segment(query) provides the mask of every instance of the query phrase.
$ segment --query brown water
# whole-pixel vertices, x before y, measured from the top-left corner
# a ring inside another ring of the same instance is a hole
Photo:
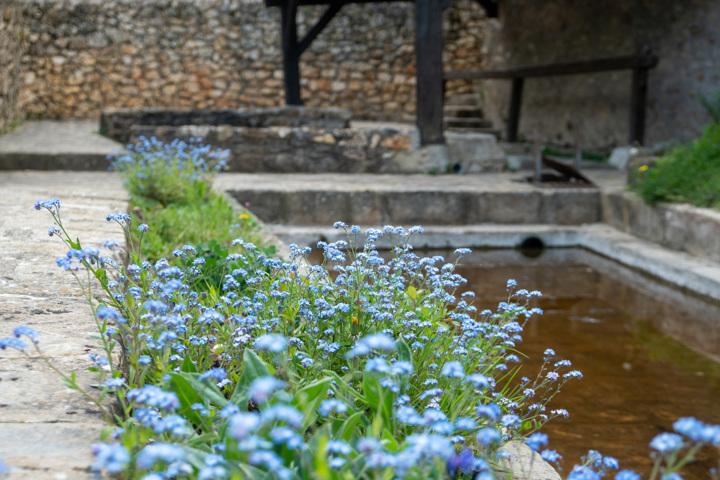
[[[469,289],[477,292],[476,303],[479,310],[490,308],[506,298],[505,283],[508,278],[516,278],[519,288],[543,291],[543,296],[537,304],[545,313],[529,323],[518,349],[527,355],[525,375],[531,377],[538,370],[544,349],[553,348],[559,357],[568,359],[585,375],[582,380],[568,383],[550,407],[568,409],[571,418],[549,422],[542,430],[550,437],[549,448],[557,450],[564,458],[562,466],[566,474],[591,449],[618,458],[622,469],[634,469],[647,478],[651,468],[649,442],[658,434],[672,429],[672,423],[681,416],[693,416],[708,423],[720,424],[720,313],[719,306],[681,293],[610,261],[581,250],[546,250],[538,258],[526,258],[516,251],[478,252],[466,257],[459,272],[469,279]],[[718,466],[718,451],[706,448],[696,463],[685,468],[683,475],[686,479],[707,479],[709,468]]]

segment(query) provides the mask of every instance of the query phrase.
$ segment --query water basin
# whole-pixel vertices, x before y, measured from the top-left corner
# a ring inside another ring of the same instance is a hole
[[[553,348],[559,357],[568,359],[585,375],[582,380],[569,383],[549,406],[568,409],[571,418],[551,421],[542,429],[550,438],[549,448],[557,450],[565,458],[561,464],[566,474],[590,448],[617,458],[623,469],[634,469],[647,478],[651,469],[649,443],[655,435],[672,429],[672,423],[679,417],[692,416],[709,423],[720,424],[720,306],[685,294],[611,261],[580,249],[549,249],[534,257],[526,257],[517,250],[476,252],[464,258],[459,272],[469,280],[468,289],[477,292],[476,303],[479,309],[488,308],[507,298],[505,284],[508,277],[517,280],[518,287],[544,292],[537,304],[545,313],[528,324],[518,349],[527,355],[525,376],[530,376],[539,370],[545,348]],[[708,448],[699,455],[699,461],[685,468],[683,477],[687,479],[709,479],[708,469],[718,466],[718,452]]]

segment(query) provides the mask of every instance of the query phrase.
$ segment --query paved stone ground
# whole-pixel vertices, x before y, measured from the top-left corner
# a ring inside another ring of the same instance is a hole
[[[52,222],[48,211],[36,211],[33,207],[34,201],[55,198],[61,199],[63,221],[70,234],[78,237],[89,246],[98,246],[107,238],[122,238],[119,225],[105,221],[105,214],[126,210],[126,196],[118,179],[109,173],[37,172],[0,172],[0,321],[0,337],[9,336],[16,325],[29,325],[41,332],[40,345],[56,367],[65,372],[77,371],[80,383],[87,387],[94,381],[94,376],[85,371],[89,351],[98,351],[89,335],[96,329],[88,305],[71,274],[57,267],[54,259],[67,251],[59,239],[48,237],[47,231]],[[0,350],[0,459],[11,467],[10,479],[73,479],[94,478],[88,468],[92,461],[89,445],[98,441],[100,430],[105,425],[96,408],[79,394],[64,387],[58,380],[58,376],[36,357],[26,358],[15,350]]]
[[[107,156],[118,151],[122,145],[98,134],[98,122],[93,120],[76,120],[72,121],[26,121],[11,132],[0,137],[0,170],[5,170],[29,168],[44,170],[56,169],[73,170],[107,170],[109,165]]]

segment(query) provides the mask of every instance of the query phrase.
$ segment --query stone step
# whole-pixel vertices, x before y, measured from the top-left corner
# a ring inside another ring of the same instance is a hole
[[[445,117],[464,118],[483,118],[484,114],[482,108],[478,106],[452,105],[445,105],[443,112]]]
[[[445,128],[491,128],[493,125],[491,121],[486,119],[480,118],[463,118],[453,117],[447,118],[447,116],[444,120]]]
[[[34,153],[14,152],[0,152],[0,170],[44,170],[89,171],[107,171],[111,163],[106,154],[78,153],[69,152],[51,153]]]
[[[491,127],[485,128],[466,128],[450,127],[445,129],[445,133],[451,133],[468,134],[472,133],[485,134],[493,135],[496,139],[500,139],[502,136],[502,132],[500,129]]]
[[[120,152],[124,145],[97,134],[98,128],[97,122],[92,120],[73,120],[71,121],[26,121],[10,132],[0,137],[0,170],[101,170],[106,171],[111,163],[107,155]]]
[[[474,93],[469,94],[464,94],[452,95],[445,101],[445,105],[462,106],[481,106],[481,99],[479,95]]]

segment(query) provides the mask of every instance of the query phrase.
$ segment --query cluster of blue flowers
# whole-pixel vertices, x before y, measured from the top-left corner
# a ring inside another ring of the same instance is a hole
[[[198,291],[195,287],[204,259],[191,245],[175,251],[172,259],[150,263],[134,256],[123,266],[65,239],[57,201],[37,202],[36,207],[50,210],[58,227],[52,231],[73,248],[60,264],[66,268],[85,268],[94,273],[107,293],[106,303],[94,309],[107,357],[94,354],[93,366],[105,379],[105,392],[115,395],[126,415],[113,437],[123,443],[95,445],[96,468],[112,474],[130,470],[147,480],[188,476],[204,480],[225,479],[237,474],[258,477],[266,474],[282,480],[314,477],[317,469],[335,471],[342,476],[374,478],[421,478],[441,461],[449,477],[491,478],[506,442],[520,439],[539,452],[548,437],[535,431],[547,420],[568,414],[564,409],[548,410],[548,402],[569,381],[583,376],[548,348],[537,377],[508,382],[520,367],[515,350],[527,319],[543,312],[528,305],[540,292],[516,289],[516,281],[508,281],[508,300],[499,304],[495,312],[475,308],[472,293],[459,291],[467,281],[455,272],[456,261],[446,263],[442,256],[419,257],[408,242],[422,228],[387,227],[367,230],[362,241],[360,228],[337,222],[334,227],[347,231],[347,241],[318,243],[328,263],[318,267],[304,260],[310,250],[291,245],[291,262],[266,257],[257,246],[237,238],[227,259],[225,280],[220,291]],[[716,429],[683,418],[675,430],[697,442],[718,443]],[[607,457],[598,464],[595,457],[571,473],[576,480],[617,466]],[[20,336],[36,341],[37,331],[20,328],[13,338],[0,340],[0,348],[27,348]],[[664,455],[686,444],[677,434],[657,438],[652,446]],[[107,215],[140,242],[147,225],[133,231],[126,213]],[[382,235],[389,237],[393,257],[386,261],[374,245]],[[127,360],[120,369],[110,356],[118,344]],[[555,451],[543,450],[539,455],[551,463],[561,458]],[[153,162],[155,145],[149,140],[147,162]],[[619,472],[618,480],[630,480],[630,473]],[[105,248],[117,249],[117,242],[106,242]],[[195,161],[191,150],[182,161]],[[456,250],[457,259],[470,251]]]
[[[226,165],[230,152],[226,150],[215,149],[202,143],[201,139],[192,138],[187,142],[176,140],[170,143],[164,143],[154,138],[148,139],[142,136],[137,144],[127,146],[128,153],[115,157],[110,168],[120,174],[129,190],[135,194],[154,199],[164,204],[171,202],[184,203],[186,192],[182,191],[189,185],[209,183],[212,177]]]
[[[466,448],[459,458],[453,445],[470,442],[492,453],[511,438],[522,438],[521,413],[536,423],[548,420],[542,400],[532,408],[527,400],[537,391],[561,387],[558,374],[529,385],[496,391],[495,371],[504,371],[524,322],[538,310],[526,309],[522,300],[535,295],[524,292],[499,306],[499,313],[477,312],[468,291],[458,301],[454,292],[466,282],[442,257],[421,258],[414,254],[408,240],[422,229],[393,227],[367,230],[363,246],[358,245],[359,228],[338,223],[335,227],[347,229],[350,241],[318,244],[338,274],[332,279],[327,268],[304,263],[307,250],[291,246],[296,262],[285,262],[263,256],[258,248],[240,239],[232,243],[240,250],[227,258],[235,266],[226,276],[223,291],[212,297],[188,287],[204,260],[191,246],[177,250],[175,266],[163,259],[154,264],[136,259],[122,267],[104,260],[97,250],[73,248],[67,258],[78,258],[82,267],[117,269],[117,280],[104,282],[111,301],[96,309],[96,317],[103,323],[103,338],[123,338],[133,378],[156,378],[156,385],[136,386],[102,356],[93,359],[99,371],[112,373],[104,386],[119,397],[130,415],[127,421],[136,425],[117,434],[122,438],[143,429],[159,443],[192,441],[194,431],[228,431],[227,439],[211,447],[221,456],[230,448],[254,454],[245,458],[249,465],[273,471],[279,477],[290,475],[289,466],[274,447],[297,448],[313,444],[299,430],[304,424],[326,426],[344,417],[365,432],[369,425],[358,421],[363,408],[374,409],[390,429],[400,429],[401,452],[392,452],[382,443],[365,453],[371,466],[379,473],[391,467],[400,478],[418,470],[410,467],[438,457],[454,466],[453,472],[488,471],[487,462]],[[358,464],[347,460],[360,450],[332,442],[327,459],[331,469],[357,471]],[[309,387],[315,383],[317,401],[310,417],[288,402],[290,391]],[[248,348],[264,356],[265,374],[251,379],[240,389],[249,364],[241,365]],[[374,246],[382,235],[390,236],[394,258],[386,262]],[[131,235],[130,219],[122,212],[107,215]],[[114,469],[120,454],[102,455],[98,449],[98,458],[109,458],[100,468]],[[229,466],[216,462],[202,468],[205,473],[225,471]],[[158,463],[182,472],[186,465],[178,459]],[[260,407],[260,414],[242,411],[243,400]],[[282,379],[271,373],[279,369],[291,371]],[[188,386],[197,393],[192,402],[186,398]],[[367,450],[370,436],[358,445]],[[143,459],[140,468],[156,463]],[[468,253],[466,249],[457,250],[458,257]],[[59,213],[59,203],[48,204]],[[105,248],[118,248],[112,241]]]

